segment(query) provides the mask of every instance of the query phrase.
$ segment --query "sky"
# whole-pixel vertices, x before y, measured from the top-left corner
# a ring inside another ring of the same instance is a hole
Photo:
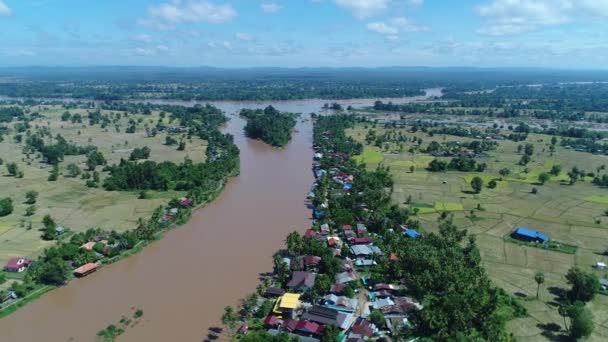
[[[608,0],[171,0],[0,0],[0,66],[55,65],[156,65],[179,66],[254,67],[266,66],[285,67],[471,66],[484,67],[541,67],[571,69],[608,69]]]

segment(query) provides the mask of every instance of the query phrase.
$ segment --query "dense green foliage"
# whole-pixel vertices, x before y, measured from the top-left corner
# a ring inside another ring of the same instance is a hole
[[[0,199],[0,217],[5,216],[6,216],[12,213],[14,208],[12,199],[8,197]]]
[[[270,105],[263,110],[259,109],[254,110],[248,109],[242,109],[240,115],[247,118],[247,123],[244,128],[245,132],[250,138],[259,139],[271,145],[279,147],[285,146],[291,139],[292,131],[296,124],[295,114],[280,112]]]

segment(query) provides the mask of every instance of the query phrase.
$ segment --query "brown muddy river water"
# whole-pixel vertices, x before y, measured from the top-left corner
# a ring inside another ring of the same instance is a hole
[[[276,149],[243,136],[244,121],[234,115],[224,131],[235,135],[235,141],[241,151],[241,175],[229,182],[221,196],[204,208],[197,211],[189,223],[166,234],[164,238],[148,246],[140,253],[51,292],[0,321],[0,342],[67,341],[94,341],[96,333],[110,324],[118,322],[122,315],[131,315],[134,308],[141,308],[145,313],[137,326],[128,328],[118,341],[203,341],[209,327],[217,325],[223,308],[255,290],[259,274],[272,270],[272,253],[283,247],[284,237],[293,230],[303,231],[309,227],[311,212],[306,208],[305,196],[313,180],[311,171],[312,145],[312,126],[307,113],[317,112],[326,101],[322,100],[272,102],[280,110],[304,113],[299,121],[291,143],[283,149]],[[243,107],[265,107],[268,103],[211,102],[232,115]],[[373,100],[339,101],[346,105],[360,106],[373,104]],[[432,89],[426,95],[437,96],[441,91]],[[404,102],[419,98],[394,100]],[[193,105],[189,102],[176,104]]]

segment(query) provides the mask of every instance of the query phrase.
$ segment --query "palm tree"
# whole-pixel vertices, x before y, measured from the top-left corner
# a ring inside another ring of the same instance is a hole
[[[537,284],[537,292],[536,297],[538,300],[539,296],[539,292],[540,286],[543,282],[544,284],[544,273],[540,272],[537,272],[534,278]]]

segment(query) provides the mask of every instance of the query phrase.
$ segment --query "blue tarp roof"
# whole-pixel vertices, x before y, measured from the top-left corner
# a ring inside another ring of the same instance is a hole
[[[417,238],[421,236],[422,235],[415,230],[413,229],[409,229],[405,231],[404,234],[405,235],[411,238]]]
[[[536,231],[529,229],[521,227],[519,227],[514,231],[516,234],[536,239],[538,239],[544,241],[548,241],[549,237],[546,235]]]

